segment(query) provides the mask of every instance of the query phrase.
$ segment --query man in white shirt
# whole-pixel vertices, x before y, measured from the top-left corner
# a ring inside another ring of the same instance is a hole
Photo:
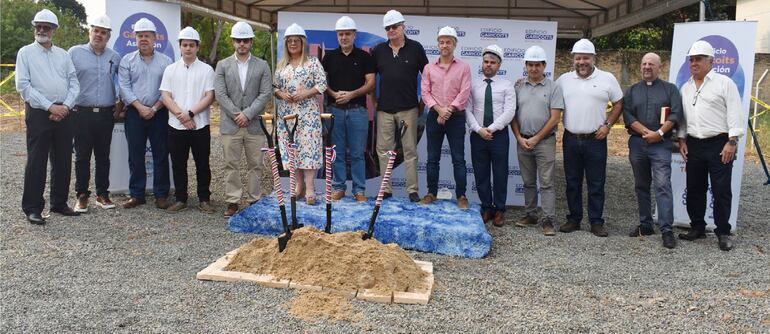
[[[472,164],[476,183],[477,192],[481,202],[481,213],[484,223],[492,219],[495,226],[500,227],[504,225],[504,216],[507,193],[509,134],[508,125],[514,117],[516,106],[516,96],[513,84],[505,78],[497,76],[503,56],[503,50],[498,45],[490,45],[483,50],[482,55],[483,59],[482,64],[483,79],[476,79],[471,82],[471,95],[465,108],[466,121],[471,131],[470,139]],[[493,184],[490,184],[490,167],[492,172]]]
[[[563,143],[564,166],[566,181],[566,190],[569,212],[566,223],[560,227],[560,231],[566,233],[580,230],[580,223],[583,217],[582,196],[582,186],[584,174],[588,190],[588,216],[591,227],[591,233],[600,237],[608,236],[602,217],[605,197],[604,188],[606,176],[607,148],[607,137],[613,124],[618,120],[622,110],[623,92],[613,75],[595,67],[595,47],[588,39],[580,39],[572,48],[574,70],[559,77],[557,84],[562,90],[565,104],[564,115],[564,130]],[[607,102],[612,102],[612,108],[608,117],[606,111]]]
[[[160,87],[162,102],[169,110],[168,125],[168,149],[171,156],[176,202],[166,210],[175,213],[186,209],[188,196],[187,191],[188,186],[187,161],[191,150],[196,167],[197,193],[199,201],[198,208],[203,213],[213,213],[214,210],[210,203],[210,186],[211,174],[209,163],[210,147],[209,110],[214,98],[214,71],[210,66],[197,59],[200,39],[198,32],[189,26],[180,31],[178,39],[182,58],[165,69]]]
[[[679,235],[680,239],[691,241],[705,237],[705,227],[706,193],[709,186],[708,182],[710,178],[714,205],[713,210],[719,248],[724,251],[728,251],[734,247],[729,237],[731,233],[730,219],[732,195],[731,186],[732,168],[736,155],[738,138],[746,133],[741,123],[741,102],[738,90],[734,82],[729,78],[712,70],[714,48],[707,41],[696,41],[688,53],[691,78],[681,87],[682,103],[684,107],[684,121],[680,123],[678,130],[680,152],[686,163],[686,203],[691,229],[688,233]]]

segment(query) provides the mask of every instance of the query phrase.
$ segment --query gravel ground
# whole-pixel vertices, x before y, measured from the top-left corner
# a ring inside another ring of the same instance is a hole
[[[44,227],[28,225],[20,208],[25,152],[24,133],[0,133],[2,230],[0,242],[1,319],[0,332],[231,332],[459,332],[770,332],[770,226],[767,219],[770,202],[770,186],[760,185],[766,179],[758,165],[746,164],[739,217],[740,232],[735,250],[719,252],[714,235],[694,243],[681,242],[676,250],[663,249],[659,235],[634,240],[625,236],[637,217],[630,169],[626,157],[609,158],[606,212],[610,238],[598,238],[585,231],[545,238],[538,229],[497,228],[489,227],[494,238],[492,252],[486,259],[476,260],[412,252],[414,258],[434,262],[437,285],[428,306],[385,305],[355,301],[352,307],[363,315],[362,322],[306,322],[290,317],[284,305],[295,295],[294,291],[264,288],[253,284],[196,281],[195,274],[217,258],[254,237],[228,232],[222,215],[205,215],[191,209],[173,216],[147,205],[131,210],[97,210],[73,219],[54,215]],[[212,154],[214,202],[219,210],[224,209],[219,139],[214,138]],[[557,184],[557,210],[561,218],[566,212],[562,169],[559,161]],[[510,222],[520,216],[522,210],[515,208],[507,211]],[[115,195],[116,203],[126,199]]]

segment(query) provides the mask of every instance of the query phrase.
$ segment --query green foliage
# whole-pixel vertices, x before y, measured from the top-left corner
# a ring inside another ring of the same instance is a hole
[[[87,30],[74,15],[68,11],[64,12],[52,5],[44,3],[38,3],[31,0],[0,0],[0,63],[15,63],[17,53],[20,48],[35,41],[31,22],[36,12],[46,7],[58,15],[59,27],[53,35],[53,44],[66,50],[74,45],[85,43],[88,39]]]
[[[62,11],[68,11],[77,18],[80,23],[84,25],[87,24],[87,17],[85,7],[76,0],[48,0],[45,2],[49,3]]]
[[[233,23],[215,18],[185,13],[183,16],[184,25],[189,25],[198,31],[201,37],[201,42],[198,54],[201,59],[213,66],[220,60],[226,58],[234,53],[234,47],[230,35],[231,28]],[[272,53],[270,47],[270,33],[266,31],[257,30],[251,51],[254,56],[264,59],[272,66]],[[216,44],[216,54],[212,57],[212,46]],[[216,35],[221,24],[221,32],[218,40],[216,40]]]

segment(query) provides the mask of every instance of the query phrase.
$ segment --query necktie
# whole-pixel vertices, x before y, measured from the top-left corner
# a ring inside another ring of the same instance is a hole
[[[484,107],[484,113],[483,126],[486,127],[490,126],[493,122],[493,111],[492,94],[491,79],[488,78],[484,80],[487,84],[485,92]]]

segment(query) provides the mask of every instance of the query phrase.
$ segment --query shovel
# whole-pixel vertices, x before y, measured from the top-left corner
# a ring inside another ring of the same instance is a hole
[[[273,183],[280,210],[282,225],[284,233],[278,237],[279,252],[281,252],[285,249],[288,242],[291,238],[292,234],[287,221],[286,209],[284,203],[283,192],[278,171],[278,167],[272,135],[267,130],[265,123],[266,120],[273,120],[273,125],[272,129],[274,134],[276,122],[274,120],[274,116],[270,114],[259,115],[260,125],[266,137],[268,147],[262,148],[262,152],[266,152],[270,159],[273,178]]]
[[[324,113],[320,116],[322,120],[329,120],[329,126],[326,133],[323,137],[325,149],[325,190],[326,212],[326,223],[324,231],[328,234],[331,233],[331,227],[332,207],[331,203],[332,183],[332,164],[336,157],[335,146],[331,144],[331,136],[334,125],[334,118],[333,114],[328,113]]]
[[[296,153],[295,132],[298,124],[299,118],[297,114],[293,114],[282,117],[288,133],[288,145],[287,149],[289,165],[289,170],[291,202],[291,218],[292,222],[291,227],[291,231],[305,226],[302,224],[298,224],[296,214],[296,200],[297,196],[296,185]],[[288,123],[289,120],[294,120],[293,126],[289,128]]]
[[[384,194],[385,185],[389,184],[394,163],[396,158],[397,152],[392,150],[386,152],[388,159],[386,169],[382,177],[381,183],[375,204],[374,210],[370,219],[367,232],[363,236],[363,241],[373,237],[375,223],[379,212]],[[400,122],[401,128],[400,135],[402,138],[406,131],[407,125],[403,120]]]

